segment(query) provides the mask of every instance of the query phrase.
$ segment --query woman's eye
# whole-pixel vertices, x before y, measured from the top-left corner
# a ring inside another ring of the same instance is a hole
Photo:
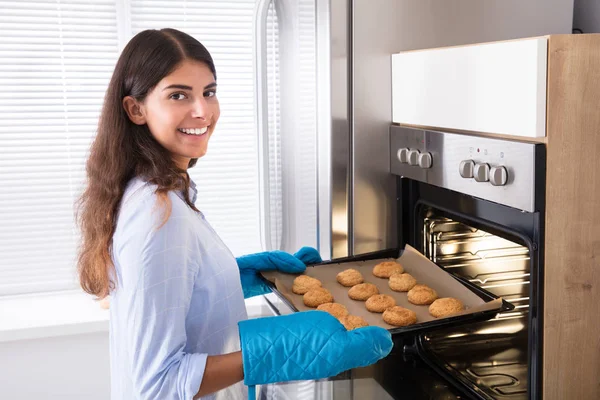
[[[216,96],[216,91],[214,90],[210,90],[205,92],[204,93],[204,97],[212,97]]]
[[[183,93],[175,93],[171,95],[170,94],[170,98],[174,100],[183,100],[187,98],[185,94]]]

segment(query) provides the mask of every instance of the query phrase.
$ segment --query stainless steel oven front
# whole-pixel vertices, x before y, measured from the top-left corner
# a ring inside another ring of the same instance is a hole
[[[394,126],[390,127],[391,172],[397,176],[398,234],[400,248],[409,243],[449,272],[463,277],[514,304],[516,309],[498,315],[495,319],[436,332],[405,340],[400,345],[403,359],[412,358],[437,373],[439,390],[427,393],[423,398],[449,398],[459,392],[463,397],[482,399],[514,399],[541,398],[542,293],[543,261],[545,145]],[[406,364],[394,372],[393,356],[381,374],[382,384],[394,397],[401,396],[403,389],[398,384],[398,374],[406,373]],[[451,396],[440,387],[447,387]]]

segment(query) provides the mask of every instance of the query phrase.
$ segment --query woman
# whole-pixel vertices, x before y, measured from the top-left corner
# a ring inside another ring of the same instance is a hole
[[[220,115],[216,91],[216,72],[211,56],[202,44],[184,33],[171,29],[142,31],[130,41],[119,58],[106,95],[97,133],[87,164],[88,185],[80,200],[79,219],[83,237],[78,266],[81,285],[86,291],[99,297],[111,296],[110,321],[111,384],[113,399],[138,399],[245,398],[247,392],[240,380],[250,385],[286,380],[319,378],[377,361],[391,351],[391,339],[385,329],[365,328],[348,332],[329,314],[317,311],[257,320],[247,320],[243,293],[260,293],[255,274],[257,269],[277,268],[286,272],[302,272],[308,251],[297,254],[298,258],[283,252],[269,252],[235,259],[195,206],[196,189],[187,172],[206,152]],[[306,351],[322,354],[307,361]]]

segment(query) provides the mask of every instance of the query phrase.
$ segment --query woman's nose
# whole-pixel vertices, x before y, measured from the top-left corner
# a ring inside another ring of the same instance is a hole
[[[193,118],[208,119],[211,115],[210,108],[205,99],[204,98],[200,98],[193,103],[192,116]]]

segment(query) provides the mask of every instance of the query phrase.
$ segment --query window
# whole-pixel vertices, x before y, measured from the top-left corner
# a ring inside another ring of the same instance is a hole
[[[114,1],[0,1],[0,152],[0,277],[0,295],[59,290],[74,287],[74,261],[78,237],[73,221],[73,205],[84,178],[84,162],[97,121],[105,90],[118,55],[118,37],[117,16]]]
[[[105,90],[121,49],[132,36],[144,29],[170,27],[182,30],[200,40],[213,55],[217,71],[221,117],[207,153],[190,172],[199,189],[197,204],[235,255],[261,251],[257,130],[253,64],[254,60],[253,39],[255,0],[204,0],[172,1],[144,0],[26,0],[0,1],[0,130],[0,253],[0,296],[77,288],[75,262],[78,234],[73,218],[73,205],[83,187],[85,162],[95,130]],[[281,27],[276,4],[271,6],[267,23],[268,50],[270,230],[279,245],[286,246],[283,233],[297,230],[295,221],[283,228],[286,193],[283,183],[286,151],[282,150],[280,98],[285,87],[280,86],[279,36]],[[301,245],[316,245],[316,151],[311,134],[294,162],[306,164],[293,187],[300,185],[303,211],[293,215],[305,221],[302,225]],[[305,12],[292,11],[293,19],[304,23],[288,23],[302,39],[295,45],[305,51],[314,49],[314,26],[306,23],[307,11],[314,14],[314,0],[287,1]],[[311,93],[300,104],[314,108],[314,87],[304,89]],[[299,74],[305,85],[314,84],[314,72]],[[286,250],[295,251],[299,244],[288,240]]]

